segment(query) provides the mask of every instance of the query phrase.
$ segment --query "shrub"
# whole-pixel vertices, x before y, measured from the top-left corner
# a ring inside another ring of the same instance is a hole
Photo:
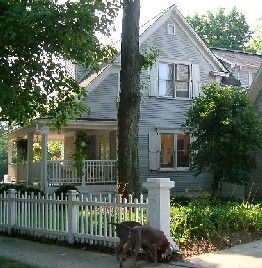
[[[245,202],[239,203],[235,202],[219,203],[210,202],[205,204],[198,204],[191,202],[188,206],[174,205],[171,208],[171,232],[173,237],[178,241],[190,240],[194,238],[202,238],[213,237],[218,234],[229,232],[246,231],[262,231],[262,204],[253,204]]]
[[[39,192],[42,196],[44,193],[40,189],[33,187],[20,184],[14,184],[2,183],[4,184],[0,184],[0,193],[2,193],[6,191],[8,191],[8,189],[14,189],[22,194],[24,194],[26,192],[31,194],[32,192],[35,195],[37,195]]]
[[[55,192],[55,194],[60,197],[61,197],[62,194],[65,196],[69,190],[74,190],[78,191],[76,187],[72,185],[63,185],[59,187]]]

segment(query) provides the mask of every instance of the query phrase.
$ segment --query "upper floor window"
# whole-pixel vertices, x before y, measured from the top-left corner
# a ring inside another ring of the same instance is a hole
[[[190,65],[184,64],[178,64],[162,62],[159,62],[158,77],[158,96],[176,97],[189,98],[190,96],[190,76],[191,78],[190,69]]]
[[[175,25],[173,24],[168,24],[167,26],[167,30],[168,34],[175,35]]]
[[[199,96],[201,93],[200,69],[198,64],[185,62],[172,62],[168,60],[160,60],[155,64],[149,72],[149,78],[150,84],[149,91],[149,95],[159,97],[178,98],[191,99],[191,98]]]

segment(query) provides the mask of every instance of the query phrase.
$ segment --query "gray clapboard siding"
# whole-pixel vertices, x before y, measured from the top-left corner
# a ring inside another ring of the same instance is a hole
[[[249,74],[248,70],[240,70],[239,73],[239,79],[241,82],[241,86],[244,87],[248,87],[250,86],[249,81]]]
[[[76,64],[75,67],[75,79],[79,82],[86,78],[91,72],[90,69],[87,68],[82,65],[78,64]]]
[[[140,111],[139,132],[139,155],[141,180],[144,181],[150,177],[168,177],[176,182],[175,193],[184,194],[187,189],[194,189],[201,188],[206,190],[210,190],[212,181],[209,175],[202,176],[196,179],[189,171],[174,171],[170,172],[155,170],[150,166],[149,155],[149,151],[155,149],[150,147],[149,140],[149,136],[156,135],[159,129],[165,129],[172,132],[177,129],[180,129],[186,118],[186,114],[193,101],[189,99],[184,99],[164,98],[153,96],[150,91],[152,87],[149,75],[153,72],[143,69],[141,72],[141,85],[142,99]],[[142,51],[149,45],[154,45],[159,51],[159,58],[183,61],[189,62],[195,66],[194,71],[197,82],[202,84],[213,81],[213,77],[209,74],[213,69],[210,63],[206,60],[180,27],[176,24],[176,35],[167,35],[167,24],[176,23],[170,18],[151,35],[141,46]],[[118,85],[118,75],[113,72],[106,77],[101,82],[96,88],[92,89],[85,101],[91,109],[91,114],[83,114],[82,117],[94,119],[117,119],[116,106],[116,100]],[[154,161],[159,161],[157,155]],[[154,76],[157,78],[157,69]]]
[[[152,80],[156,80],[157,72],[154,70],[150,72],[154,76],[149,83],[148,78],[148,70],[142,70],[141,76],[142,82],[145,86],[143,87],[143,99],[141,105],[141,110],[139,126],[139,149],[140,171],[142,182],[151,177],[166,177],[170,178],[176,182],[175,193],[184,194],[187,189],[192,189],[201,188],[206,190],[210,190],[212,181],[209,175],[206,175],[196,178],[188,171],[159,171],[152,167],[152,159],[149,159],[149,150],[153,150],[152,146],[149,142],[149,137],[151,138],[156,134],[159,129],[165,129],[168,131],[174,131],[174,129],[181,129],[181,125],[185,122],[187,112],[192,103],[192,100],[187,100],[167,98],[155,97],[157,93],[156,89],[151,95],[149,91],[152,87]],[[175,22],[170,19],[151,35],[146,42],[142,44],[142,50],[146,48],[147,44],[152,45],[159,50],[159,58],[164,58],[182,61],[190,62],[195,65],[198,79],[197,83],[207,83],[214,80],[209,73],[214,69],[206,60],[176,23],[176,35],[167,35],[167,24]],[[158,82],[153,81],[154,86]],[[157,155],[154,160],[158,159]]]
[[[91,112],[90,114],[84,113],[80,116],[83,118],[95,119],[100,120],[116,120],[117,116],[116,107],[116,101],[118,85],[118,74],[114,73],[111,73],[95,88],[89,92],[87,97],[84,102],[90,108]]]

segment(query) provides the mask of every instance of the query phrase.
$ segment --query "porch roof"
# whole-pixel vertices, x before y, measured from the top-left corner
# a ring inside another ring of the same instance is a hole
[[[91,119],[93,120],[85,119],[81,119],[77,120],[70,120],[68,121],[66,126],[62,127],[61,131],[60,132],[61,134],[70,132],[73,130],[89,130],[87,129],[94,130],[117,130],[117,121],[115,120],[97,120]],[[46,128],[48,123],[48,119],[40,119],[35,126],[31,127],[25,127],[17,128],[13,130],[8,133],[8,138],[11,139],[19,138],[23,138],[30,133],[38,133],[41,128]],[[53,136],[53,140],[59,139],[58,131],[56,130],[49,130],[49,136]]]

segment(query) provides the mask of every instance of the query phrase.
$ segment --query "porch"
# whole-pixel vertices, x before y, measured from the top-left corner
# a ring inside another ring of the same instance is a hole
[[[117,181],[116,138],[116,122],[98,122],[81,120],[71,122],[59,132],[49,129],[46,122],[42,122],[33,128],[23,128],[12,131],[8,137],[9,142],[8,151],[8,181],[16,183],[21,183],[29,185],[40,185],[42,190],[47,191],[52,187],[57,187],[63,185],[72,185],[91,188],[94,185],[100,185],[100,190],[103,190],[103,184],[105,189],[110,185],[116,185]]]

